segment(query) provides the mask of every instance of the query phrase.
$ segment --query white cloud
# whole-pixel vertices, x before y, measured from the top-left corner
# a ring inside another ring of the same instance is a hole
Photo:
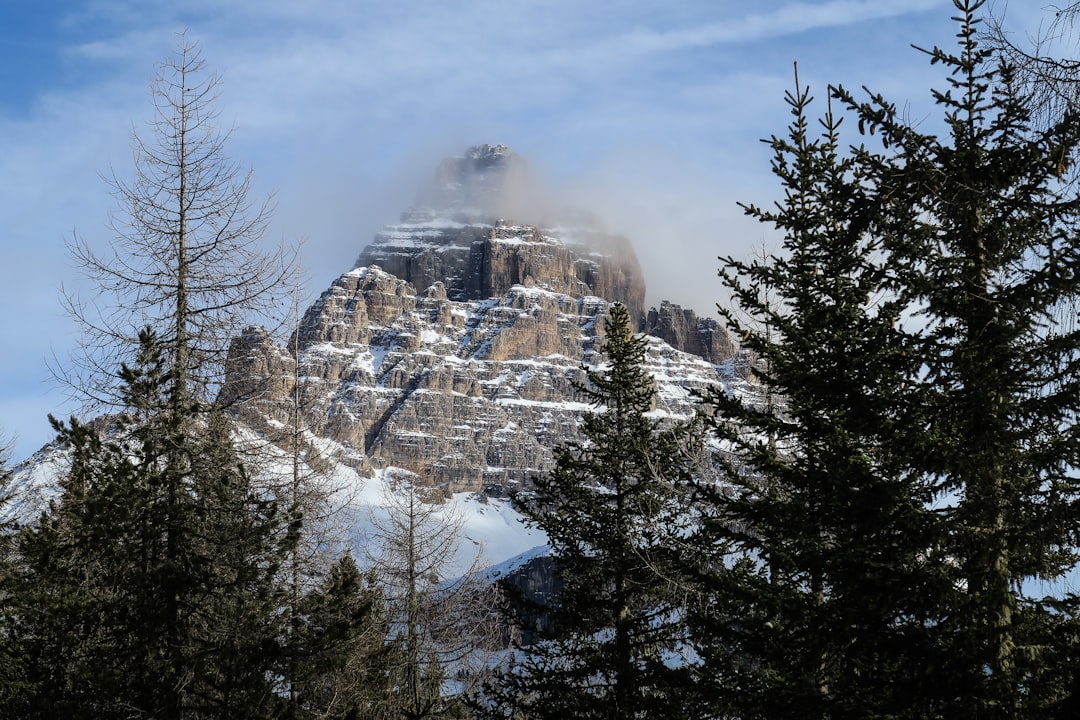
[[[653,302],[664,296],[706,313],[719,292],[715,257],[759,242],[762,232],[735,208],[734,200],[767,200],[773,189],[761,137],[782,130],[789,118],[782,101],[796,57],[806,80],[820,90],[833,80],[868,84],[903,99],[927,97],[926,63],[907,44],[952,37],[948,4],[937,0],[836,0],[792,2],[727,0],[519,0],[319,0],[87,0],[71,16],[56,16],[58,72],[35,75],[32,58],[16,59],[38,86],[25,107],[0,96],[0,221],[5,264],[0,265],[0,298],[5,306],[5,347],[0,354],[0,388],[26,382],[33,388],[17,397],[21,414],[40,393],[41,359],[74,339],[54,300],[56,287],[74,278],[62,245],[72,228],[103,243],[105,214],[113,204],[99,175],[113,166],[121,176],[130,171],[129,131],[149,117],[148,81],[181,29],[202,44],[209,69],[222,73],[222,119],[238,126],[228,149],[232,158],[254,166],[256,190],[278,189],[278,214],[269,240],[304,238],[314,294],[347,269],[375,229],[396,216],[441,155],[476,142],[506,142],[546,175],[567,186],[638,243]],[[26,418],[0,409],[0,427],[18,431]],[[55,396],[40,399],[38,422],[58,404]]]

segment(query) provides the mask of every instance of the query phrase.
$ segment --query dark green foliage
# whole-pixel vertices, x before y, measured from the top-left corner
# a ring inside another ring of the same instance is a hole
[[[965,699],[956,717],[1043,717],[1066,696],[1072,670],[1047,664],[1067,647],[1068,623],[1047,603],[1035,602],[1024,593],[1036,579],[1058,579],[1076,565],[1080,491],[1074,479],[1080,459],[1076,420],[1080,397],[1076,368],[1080,355],[1080,336],[1073,321],[1061,322],[1057,311],[1075,301],[1080,280],[1080,253],[1075,238],[1080,219],[1080,199],[1062,177],[1080,148],[1080,127],[1072,114],[1045,129],[1031,129],[1031,99],[1019,93],[1010,68],[994,63],[991,52],[978,46],[974,14],[983,3],[959,3],[961,27],[959,50],[954,54],[934,48],[929,57],[951,71],[949,90],[935,94],[948,128],[947,142],[918,133],[901,123],[892,107],[875,97],[860,106],[845,98],[867,121],[879,124],[884,138],[902,148],[903,163],[880,164],[881,178],[896,192],[897,204],[891,216],[890,242],[924,326],[918,337],[920,398],[930,419],[911,457],[912,468],[939,481],[939,491],[955,500],[939,512],[950,529],[942,544],[952,561],[957,586],[963,589],[941,632],[949,631],[949,674],[955,693]]]
[[[394,690],[391,685],[391,648],[385,642],[388,635],[383,598],[372,577],[363,575],[350,555],[346,555],[333,565],[323,583],[303,597],[299,608],[302,624],[290,650],[295,660],[296,674],[290,680],[290,694],[294,699],[291,717],[336,720],[363,720],[389,717],[387,710]]]
[[[13,596],[16,587],[17,561],[15,542],[18,531],[18,524],[13,518],[15,494],[10,485],[12,474],[7,465],[8,453],[7,448],[0,448],[0,718],[17,717],[25,711],[28,694],[25,667],[25,652],[14,631],[17,618],[17,609]]]
[[[249,201],[250,176],[223,156],[223,137],[216,130],[217,77],[206,77],[200,51],[181,35],[175,56],[161,64],[151,88],[154,104],[153,145],[135,139],[135,176],[132,182],[111,178],[121,207],[111,227],[117,235],[104,256],[76,237],[70,247],[76,259],[97,286],[90,302],[67,296],[68,307],[85,332],[74,366],[56,372],[79,395],[117,411],[91,424],[52,421],[71,461],[55,499],[39,519],[15,533],[0,525],[0,716],[26,718],[109,718],[170,720],[211,718],[372,717],[370,702],[354,702],[353,680],[363,677],[372,641],[359,630],[377,628],[374,594],[357,584],[356,567],[344,559],[324,578],[324,559],[298,553],[309,496],[302,493],[296,442],[292,486],[283,489],[249,463],[252,442],[239,440],[220,393],[226,340],[254,311],[275,309],[277,293],[285,291],[290,261],[280,253],[265,257],[256,251],[270,207]],[[125,320],[133,313],[149,324],[143,332],[132,333]]]
[[[807,117],[810,93],[797,84],[787,99],[794,117],[787,138],[773,138],[773,170],[785,185],[785,198],[774,211],[747,210],[785,233],[780,254],[748,264],[729,259],[722,275],[743,315],[721,311],[757,357],[755,371],[764,389],[758,397],[738,398],[717,390],[707,396],[715,431],[728,445],[726,486],[703,486],[715,509],[698,545],[720,551],[711,567],[722,569],[730,542],[748,559],[729,570],[704,574],[715,584],[706,612],[694,617],[708,668],[703,676],[745,716],[864,717],[903,715],[903,708],[932,706],[929,645],[922,626],[938,621],[934,601],[949,584],[939,571],[941,558],[928,554],[939,523],[926,506],[933,496],[933,487],[897,462],[894,446],[904,440],[899,420],[915,412],[907,376],[910,340],[895,327],[903,305],[896,275],[877,235],[881,200],[857,153],[845,157],[839,144],[839,120],[827,113],[813,136]]]
[[[675,558],[687,520],[683,491],[699,455],[691,425],[667,426],[649,416],[655,392],[653,380],[642,367],[648,341],[632,335],[627,310],[616,303],[606,324],[606,368],[588,371],[589,384],[579,390],[598,410],[584,414],[583,440],[559,447],[553,472],[537,477],[534,490],[514,500],[531,523],[546,531],[562,585],[550,613],[550,632],[541,633],[540,640],[522,651],[493,691],[495,712],[507,717],[596,718],[679,718],[691,711],[684,680],[681,604]]]
[[[1058,578],[1076,563],[1077,490],[1074,478],[1079,459],[1075,418],[1079,402],[1075,368],[1080,335],[1052,320],[1056,309],[1075,296],[1080,260],[1075,241],[1078,203],[1058,182],[1061,162],[1072,162],[1080,136],[1074,118],[1028,138],[1026,106],[1008,93],[1009,74],[993,75],[980,65],[984,58],[969,41],[958,58],[935,51],[934,58],[971,71],[971,83],[1003,83],[994,96],[979,90],[963,102],[942,94],[953,138],[953,147],[929,146],[931,167],[915,162],[903,173],[904,190],[943,170],[956,180],[911,205],[936,219],[932,227],[914,213],[910,218],[913,268],[922,282],[914,285],[918,300],[927,306],[928,330],[923,334],[928,406],[937,424],[921,450],[925,471],[942,478],[944,491],[957,494],[957,503],[946,512],[951,528],[950,549],[967,592],[953,619],[963,666],[956,669],[967,695],[979,699],[969,716],[1039,715],[1047,686],[1028,689],[1029,673],[1039,671],[1039,656],[1050,649],[1042,643],[1030,644],[1025,633],[1055,619],[1024,599],[1020,585],[1036,578]],[[925,264],[919,256],[924,248],[935,248],[937,263]],[[984,121],[988,107],[997,112]]]
[[[277,504],[256,489],[235,454],[228,421],[216,412],[203,417],[177,418],[163,401],[169,382],[153,333],[146,331],[137,365],[121,371],[131,412],[120,418],[107,438],[76,420],[54,424],[73,455],[71,470],[61,481],[61,494],[39,521],[20,534],[22,581],[17,591],[19,640],[30,652],[29,678],[34,688],[31,716],[52,717],[256,718],[272,716],[276,702],[271,673],[278,656],[276,569],[284,549]]]
[[[75,419],[53,423],[70,452],[71,468],[60,480],[60,494],[35,523],[19,530],[2,585],[3,637],[13,650],[12,669],[11,696],[0,717],[49,718],[383,718],[391,686],[382,598],[349,557],[341,558],[322,576],[314,564],[301,570],[317,584],[294,599],[281,567],[296,545],[302,522],[295,511],[283,512],[270,489],[257,485],[238,456],[231,421],[218,410],[193,407],[178,413],[172,399],[175,389],[154,334],[147,329],[136,365],[121,369],[127,411],[104,433]]]
[[[758,358],[757,371],[766,390],[758,400],[709,395],[714,427],[730,445],[730,492],[712,494],[715,516],[702,543],[738,543],[746,560],[710,574],[712,606],[696,620],[708,677],[721,679],[739,717],[923,717],[1034,718],[1066,713],[1074,684],[1075,628],[1072,598],[1039,600],[1025,595],[1036,579],[1059,579],[1075,565],[1080,506],[1076,482],[1079,335],[1055,314],[1076,297],[1080,260],[1075,238],[1080,203],[1061,175],[1076,158],[1080,127],[1072,116],[1045,131],[1030,128],[1028,99],[1016,91],[1009,68],[997,65],[976,43],[978,1],[957,0],[960,48],[956,55],[935,48],[928,56],[948,71],[949,89],[934,95],[944,114],[945,138],[920,132],[879,95],[861,103],[841,88],[829,92],[857,120],[857,129],[881,139],[882,150],[840,146],[840,120],[827,111],[815,138],[808,129],[809,94],[799,86],[789,97],[795,119],[787,139],[772,138],[775,171],[787,193],[775,211],[747,210],[784,232],[784,250],[768,264],[728,262],[721,275],[755,326],[725,314]]]

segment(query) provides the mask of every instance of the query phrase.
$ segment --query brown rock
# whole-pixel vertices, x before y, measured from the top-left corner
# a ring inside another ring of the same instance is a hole
[[[643,331],[647,334],[661,338],[678,350],[700,356],[712,363],[720,363],[733,357],[737,353],[737,348],[728,333],[712,318],[698,318],[695,312],[663,300],[659,309],[651,308],[646,317]]]

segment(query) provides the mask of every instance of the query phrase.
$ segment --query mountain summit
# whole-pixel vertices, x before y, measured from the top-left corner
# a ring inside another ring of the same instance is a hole
[[[584,213],[551,225],[502,213],[509,205],[494,201],[517,181],[508,179],[526,168],[505,146],[483,145],[440,163],[431,182],[396,224],[384,228],[360,254],[357,266],[340,276],[303,314],[292,337],[281,343],[261,327],[249,327],[230,344],[222,393],[240,422],[240,436],[264,446],[280,446],[283,458],[299,436],[305,464],[347,491],[342,506],[353,510],[354,536],[360,538],[365,510],[380,505],[379,487],[389,490],[398,467],[447,494],[468,517],[468,538],[487,545],[488,560],[498,563],[544,542],[500,497],[553,467],[553,448],[580,437],[581,414],[589,409],[575,388],[586,379],[583,367],[601,363],[604,320],[613,301],[623,302],[639,319],[639,331],[650,334],[645,366],[656,382],[655,415],[686,418],[696,410],[692,391],[738,380],[732,342],[716,322],[669,303],[644,310],[644,280],[630,241],[605,231]],[[13,484],[21,496],[20,516],[33,519],[46,506],[70,460],[68,449],[52,443],[17,467]],[[521,217],[540,217],[526,206]]]
[[[574,387],[585,379],[582,365],[601,361],[596,353],[610,302],[623,302],[642,327],[664,337],[651,338],[647,362],[658,386],[657,412],[681,417],[693,413],[690,390],[721,382],[730,370],[731,342],[717,325],[669,303],[646,313],[644,278],[629,240],[589,224],[531,224],[500,215],[500,198],[526,166],[504,146],[479,145],[439,164],[432,181],[397,223],[381,230],[359,256],[356,268],[339,277],[306,312],[288,349],[277,344],[261,328],[251,328],[232,344],[225,390],[243,400],[242,417],[263,431],[288,420],[290,399],[299,397],[306,433],[338,461],[363,474],[394,466],[408,469],[450,492],[479,490],[496,496],[552,466],[552,448],[577,436],[582,405]]]
[[[563,220],[547,224],[510,215],[516,205],[520,215],[542,215],[545,209],[525,164],[504,145],[483,145],[469,148],[463,156],[442,160],[428,186],[419,193],[416,204],[402,213],[400,223],[385,227],[359,255],[356,267],[377,266],[421,290],[441,281],[450,301],[481,300],[502,295],[515,285],[538,287],[574,297],[594,296],[624,303],[638,322],[644,317],[645,285],[641,268],[630,242],[623,236],[607,233],[583,212],[561,212]]]
[[[421,192],[416,205],[433,213],[466,221],[488,220],[508,213],[516,195],[526,191],[531,183],[531,177],[526,163],[506,146],[485,144],[468,148],[462,156],[447,158],[439,164],[431,181]]]

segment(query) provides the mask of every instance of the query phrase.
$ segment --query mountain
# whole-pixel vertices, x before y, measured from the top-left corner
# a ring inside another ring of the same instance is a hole
[[[586,214],[564,212],[556,225],[542,226],[498,216],[525,165],[505,147],[484,145],[442,163],[400,223],[386,227],[360,254],[356,267],[338,278],[305,313],[287,351],[260,328],[249,328],[231,347],[226,389],[245,402],[248,423],[287,422],[293,398],[298,398],[306,430],[335,447],[334,459],[367,474],[392,466],[409,469],[447,492],[483,492],[496,498],[552,466],[552,448],[576,436],[582,405],[573,384],[584,381],[583,364],[594,363],[610,301],[623,302],[652,336],[647,363],[658,384],[657,413],[686,417],[694,411],[690,391],[725,380],[734,346],[718,325],[670,303],[644,311],[645,280],[628,238],[608,233]]]
[[[508,492],[551,468],[553,447],[577,437],[581,413],[588,409],[573,386],[585,380],[583,366],[602,362],[603,322],[611,302],[623,302],[650,338],[646,365],[658,384],[655,414],[682,418],[694,413],[692,391],[715,383],[737,382],[734,344],[717,323],[668,302],[646,310],[644,277],[629,239],[610,233],[587,212],[555,208],[534,189],[526,163],[504,146],[481,145],[442,162],[397,224],[385,227],[360,253],[355,267],[337,278],[304,313],[289,341],[280,343],[261,327],[248,327],[230,346],[222,392],[251,436],[277,443],[297,413],[309,462],[354,489],[352,505],[374,507],[380,503],[370,488],[382,487],[390,468],[406,468],[450,498],[471,518],[466,535],[489,543],[489,559],[496,563],[544,541],[522,528],[504,500]],[[48,476],[61,471],[62,449],[48,448],[19,468],[19,485],[48,497]]]

